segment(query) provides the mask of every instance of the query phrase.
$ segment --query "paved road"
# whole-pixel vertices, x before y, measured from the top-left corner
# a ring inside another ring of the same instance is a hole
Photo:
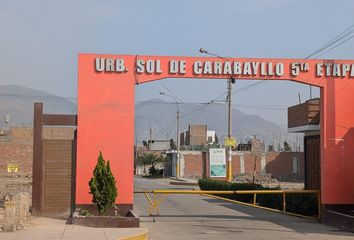
[[[354,240],[354,234],[330,227],[311,221],[295,217],[231,203],[198,195],[178,195],[168,196],[161,206],[161,216],[153,223],[152,218],[147,215],[147,202],[143,194],[136,194],[134,200],[134,211],[140,216],[142,221],[141,225],[148,228],[150,239],[154,240],[181,239],[185,240],[192,239],[216,239],[220,240],[227,239],[263,240],[268,239],[274,240],[281,239],[310,239],[312,240],[321,239],[335,240],[348,239]],[[169,185],[169,181],[135,178],[135,190],[150,189],[164,189],[189,188],[185,187]]]

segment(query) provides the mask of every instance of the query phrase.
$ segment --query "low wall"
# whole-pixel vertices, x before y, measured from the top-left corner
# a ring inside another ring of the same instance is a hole
[[[253,174],[254,164],[256,161],[256,174],[270,174],[273,176],[281,179],[289,176],[296,175],[303,179],[304,173],[304,152],[270,152],[264,153],[256,158],[251,152],[241,152],[235,151],[232,155],[232,167],[233,175],[242,174]],[[181,177],[190,178],[201,178],[204,171],[208,177],[209,166],[208,154],[204,154],[204,158],[202,152],[198,151],[181,151]]]
[[[32,177],[33,144],[33,129],[29,127],[18,127],[10,129],[9,134],[0,137],[0,177]],[[74,128],[62,127],[44,127],[43,130],[43,139],[73,139],[74,135]],[[8,172],[8,167],[10,164],[18,167],[17,172]]]

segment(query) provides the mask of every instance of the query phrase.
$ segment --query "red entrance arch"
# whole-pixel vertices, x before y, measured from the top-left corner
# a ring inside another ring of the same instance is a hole
[[[80,54],[78,61],[78,128],[76,204],[91,204],[91,198],[89,194],[88,182],[91,177],[99,151],[103,152],[105,158],[110,159],[112,170],[117,180],[119,193],[117,203],[132,208],[133,200],[133,157],[134,135],[134,99],[135,85],[166,78],[194,78],[227,79],[231,76],[241,80],[254,79],[275,80],[289,80],[320,87],[321,91],[321,198],[322,204],[354,204],[354,182],[352,177],[354,173],[354,109],[351,105],[354,101],[354,62],[345,60],[314,60],[292,59],[263,59],[233,58],[225,59],[205,57],[153,56],[112,55]]]

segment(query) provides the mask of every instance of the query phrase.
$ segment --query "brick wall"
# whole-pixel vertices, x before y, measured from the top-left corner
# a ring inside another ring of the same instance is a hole
[[[189,178],[201,178],[202,174],[202,152],[194,152],[196,153],[191,153],[184,155],[183,154],[184,162],[184,176],[186,176]]]
[[[275,153],[271,152],[273,153],[268,153],[266,156],[266,172],[278,177],[284,177],[287,175],[295,174],[294,172],[293,174],[294,162],[294,158],[298,158],[298,167],[297,165],[298,172],[297,174],[302,176],[303,178],[304,176],[304,153],[293,153],[287,152]]]
[[[206,145],[207,141],[207,136],[206,138],[207,132],[207,126],[205,125],[190,125],[189,128],[189,135],[190,139],[189,141],[189,145]]]
[[[32,174],[33,145],[33,129],[26,127],[18,127],[16,128],[11,128],[10,134],[0,137],[0,177],[21,176],[31,176]],[[43,139],[73,139],[74,135],[74,128],[57,127],[43,128]],[[8,173],[7,168],[8,164],[13,164],[18,165],[18,173]]]
[[[32,148],[32,144],[27,143],[7,142],[0,142],[0,176],[4,177],[7,176],[31,176],[32,172],[32,154],[33,150]],[[18,165],[19,172],[15,173],[8,173],[7,168],[8,164],[14,164]]]
[[[313,124],[318,125],[320,120],[320,103],[319,99],[312,99],[300,104],[296,105],[288,108],[288,126],[289,128],[307,125],[309,124]]]
[[[274,152],[264,153],[263,156],[258,156],[255,161],[255,157],[249,152],[233,152],[232,161],[232,167],[234,175],[244,173],[249,174],[253,174],[254,164],[256,160],[256,173],[261,173],[263,167],[263,173],[267,173],[279,178],[284,178],[291,175],[296,174],[297,176],[304,177],[304,153],[284,152]],[[198,178],[202,177],[203,159],[202,152],[194,151],[181,151],[181,164],[183,168],[183,177],[190,178]],[[294,166],[297,166],[297,173],[294,173]],[[209,162],[206,158],[204,161]],[[294,160],[296,164],[298,165],[294,164]],[[241,169],[241,164],[243,166]]]

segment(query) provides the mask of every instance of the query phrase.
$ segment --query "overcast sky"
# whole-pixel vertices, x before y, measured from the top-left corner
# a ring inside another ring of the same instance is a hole
[[[221,56],[244,57],[286,58],[304,58],[354,23],[354,1],[350,0],[315,1],[305,0],[253,0],[243,1],[221,0],[161,0],[91,1],[87,0],[69,1],[32,1],[0,0],[0,7],[0,70],[0,85],[9,84],[16,84],[45,91],[65,97],[77,97],[77,53],[97,53],[200,56],[198,49],[202,47]],[[234,106],[245,112],[259,114],[278,123],[284,123],[286,119],[286,107],[298,103],[298,92],[305,101],[309,96],[309,87],[289,82],[267,82],[242,91],[238,90],[256,82],[253,81],[238,81],[235,85]],[[221,80],[195,80],[167,79],[162,82],[185,102],[207,102],[226,91],[226,82]],[[157,92],[165,90],[159,81],[137,87],[136,100],[141,101],[153,98],[161,98]],[[354,59],[354,38],[320,58]],[[259,110],[258,106],[267,105],[267,109]],[[313,95],[318,97],[318,92],[314,88]]]

